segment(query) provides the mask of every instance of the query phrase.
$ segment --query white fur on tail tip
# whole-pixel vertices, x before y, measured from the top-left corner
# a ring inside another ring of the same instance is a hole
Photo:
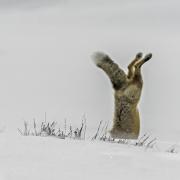
[[[95,64],[97,65],[101,63],[107,56],[108,58],[108,55],[102,52],[95,52],[94,54],[93,52],[92,58]]]

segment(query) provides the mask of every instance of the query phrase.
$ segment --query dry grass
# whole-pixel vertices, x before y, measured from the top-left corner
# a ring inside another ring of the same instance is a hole
[[[86,135],[86,126],[87,128],[86,122],[86,118],[83,118],[81,123],[80,127],[73,128],[71,125],[67,125],[66,119],[64,122],[64,129],[59,128],[56,121],[49,122],[45,122],[47,121],[42,122],[40,126],[39,127],[34,118],[33,123],[33,125],[27,123],[29,122],[25,121],[24,120],[24,125],[22,129],[18,128],[18,131],[21,135],[26,136],[51,136],[56,137],[62,139],[68,138],[79,139],[85,139]]]
[[[44,121],[38,126],[35,119],[34,119],[32,124],[28,124],[28,122],[24,121],[23,127],[22,129],[18,129],[19,133],[24,136],[50,136],[55,137],[60,139],[64,139],[68,138],[72,139],[85,140],[86,138],[86,131],[87,127],[86,118],[87,117],[83,116],[80,126],[74,128],[70,123],[68,126],[66,119],[64,121],[64,125],[62,129],[58,127],[58,126],[57,122],[53,121],[54,122],[48,122]],[[157,145],[157,138],[155,138],[147,134],[147,133],[141,136],[138,140],[120,139],[115,139],[111,138],[108,134],[108,129],[109,123],[107,122],[100,121],[98,125],[97,129],[95,133],[91,139],[93,141],[101,141],[109,143],[115,143],[120,144],[129,145],[137,147],[141,147],[145,149],[145,150],[150,149],[156,148],[159,149]],[[173,153],[178,153],[178,150],[177,145],[172,145],[164,152]]]

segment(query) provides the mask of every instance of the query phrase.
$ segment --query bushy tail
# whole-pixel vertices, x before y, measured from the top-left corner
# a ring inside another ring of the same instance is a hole
[[[112,61],[107,54],[106,54],[102,52],[95,52],[94,54],[93,52],[92,58],[94,62],[97,66],[101,66],[102,63],[109,61],[109,62]]]
[[[119,67],[107,54],[100,52],[95,52],[92,56],[92,58],[96,65],[103,70],[104,70],[104,71],[109,77],[111,81],[114,88],[115,89],[117,90],[118,89],[122,86],[123,82],[124,84],[126,80],[126,75],[122,69],[120,68]]]

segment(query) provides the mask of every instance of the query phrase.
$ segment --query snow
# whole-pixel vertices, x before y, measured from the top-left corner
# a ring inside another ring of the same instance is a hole
[[[21,126],[24,120],[30,121],[34,118],[41,123],[44,118],[44,112],[47,112],[47,119],[51,121],[57,121],[61,124],[66,118],[69,123],[77,126],[81,120],[82,115],[86,113],[89,129],[94,129],[100,120],[109,121],[112,119],[113,111],[113,94],[111,84],[107,77],[94,65],[90,56],[94,51],[101,51],[107,54],[120,65],[123,69],[127,70],[127,65],[139,50],[145,53],[153,52],[153,58],[143,68],[144,87],[142,97],[139,106],[141,117],[141,134],[150,133],[165,140],[178,140],[180,136],[179,121],[179,103],[178,98],[180,89],[179,82],[179,49],[177,43],[179,40],[179,1],[175,0],[169,0],[165,3],[161,0],[144,1],[140,0],[135,1],[103,0],[97,0],[87,1],[79,0],[75,1],[71,0],[61,1],[54,0],[50,1],[46,0],[0,0],[0,22],[1,26],[0,41],[0,80],[1,84],[0,93],[0,127],[6,127],[6,131],[12,132],[16,133],[16,129]]]
[[[156,149],[152,150],[126,145],[95,141],[67,140],[69,139],[63,140],[50,137],[30,137],[15,136],[13,137],[5,135],[1,135],[0,140],[0,180],[12,180],[16,179],[21,180],[37,180],[41,179],[45,180],[54,179],[70,180],[74,179],[77,180],[84,179],[88,180],[93,179],[102,179],[107,180],[112,179],[116,180],[120,179],[129,180],[133,178],[140,180],[146,179],[148,180],[155,179],[159,180],[160,179],[166,180],[171,179],[177,179],[178,177],[180,165],[180,154],[173,153],[175,154],[165,152],[164,150],[160,151]]]
[[[138,0],[134,1],[126,0],[94,0],[90,1],[78,0],[0,0],[0,125],[0,180],[47,180],[51,179],[72,180],[94,180],[98,179],[127,180],[178,179],[180,166],[180,153],[169,153],[165,151],[174,144],[179,148],[180,131],[179,120],[179,94],[180,90],[179,79],[179,54],[180,28],[179,23],[180,13],[178,0],[158,0],[146,1]],[[83,113],[87,118],[87,131],[94,132],[100,120],[107,122],[112,119],[113,109],[113,95],[111,85],[107,78],[92,62],[90,55],[96,51],[101,51],[106,53],[122,67],[126,69],[128,64],[137,52],[153,53],[153,59],[143,68],[144,84],[143,94],[140,103],[141,125],[141,134],[148,133],[157,138],[166,141],[159,141],[156,148],[150,149],[125,145],[95,141],[62,140],[50,137],[26,137],[18,136],[17,128],[21,128],[24,120],[31,122],[34,117],[39,125],[44,119],[44,112],[47,112],[47,121],[57,121],[62,128],[65,119],[75,127],[79,127]]]

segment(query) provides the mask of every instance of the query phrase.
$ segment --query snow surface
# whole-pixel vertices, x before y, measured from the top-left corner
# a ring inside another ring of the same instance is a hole
[[[99,179],[126,180],[179,179],[180,154],[164,152],[173,144],[178,144],[180,138],[179,113],[179,94],[180,90],[179,79],[179,58],[180,27],[179,23],[180,13],[178,0],[154,0],[148,1],[138,0],[134,1],[128,0],[94,0],[90,1],[80,0],[0,0],[0,131],[5,129],[5,133],[0,133],[0,180],[53,180],[57,179],[66,180],[94,180]],[[144,82],[143,96],[140,103],[141,123],[141,134],[146,132],[151,134],[155,137],[173,141],[168,143],[160,142],[160,147],[152,150],[117,144],[98,142],[70,140],[62,140],[54,138],[36,137],[25,137],[17,136],[17,128],[22,127],[24,120],[31,122],[34,117],[39,125],[44,119],[44,112],[47,112],[47,121],[56,121],[61,124],[66,117],[68,123],[74,126],[81,124],[81,116],[85,113],[87,117],[87,128],[89,132],[97,127],[100,120],[108,121],[112,119],[113,109],[113,99],[111,85],[103,73],[97,69],[90,58],[93,51],[104,51],[125,69],[130,61],[137,52],[153,53],[153,59],[143,68]]]
[[[161,180],[178,179],[180,164],[180,154],[173,154],[161,151],[156,149],[152,150],[146,150],[143,148],[125,145],[102,142],[94,141],[65,140],[49,137],[23,137],[19,136],[9,137],[1,134],[0,139],[0,180],[51,180],[59,179],[64,180],[98,180],[102,179],[107,180],[111,179],[116,180],[122,179],[127,180],[135,179],[138,180]]]
[[[106,76],[92,62],[90,57],[93,52],[98,51],[102,51],[106,53],[126,70],[128,64],[137,52],[141,51],[145,53],[153,52],[153,58],[143,68],[144,87],[142,97],[139,106],[141,117],[141,133],[150,133],[159,138],[163,139],[180,140],[179,111],[179,94],[180,90],[179,79],[179,56],[180,28],[179,23],[180,13],[178,0],[154,0],[148,1],[138,0],[134,1],[128,0],[93,0],[89,1],[81,0],[7,0],[0,0],[0,111],[0,127],[6,127],[6,131],[17,133],[17,128],[21,126],[24,120],[30,121],[34,118],[41,123],[44,118],[44,112],[47,112],[47,119],[50,121],[64,122],[64,117],[70,123],[76,126],[80,123],[82,115],[86,113],[88,124],[88,129],[96,128],[100,120],[107,121],[112,120],[113,108],[113,94],[110,82]]]

